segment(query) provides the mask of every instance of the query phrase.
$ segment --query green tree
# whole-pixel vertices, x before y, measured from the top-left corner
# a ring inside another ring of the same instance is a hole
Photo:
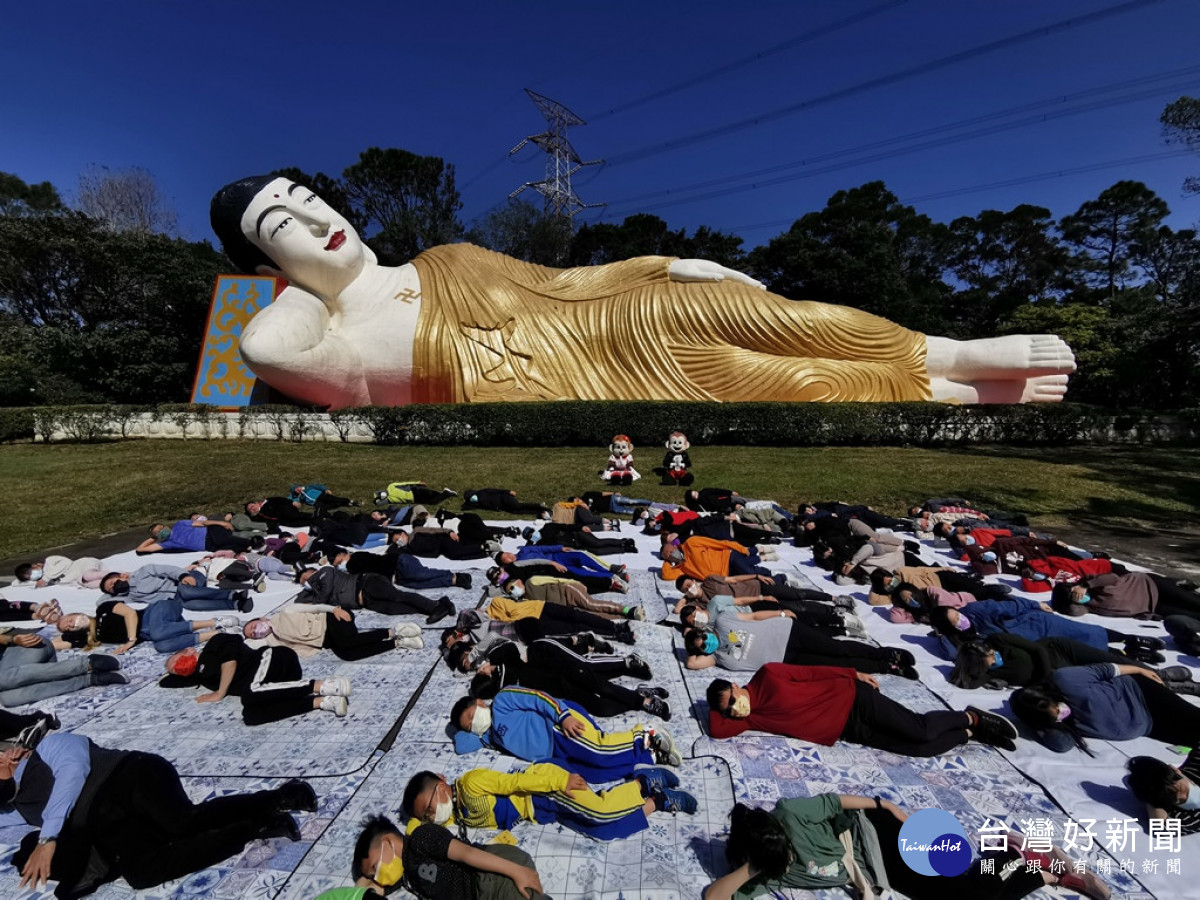
[[[1167,204],[1142,182],[1125,180],[1118,182],[1101,193],[1097,199],[1085,202],[1076,212],[1062,218],[1060,225],[1064,240],[1075,248],[1084,276],[1101,294],[1101,302],[1113,303],[1119,291],[1136,285],[1134,269],[1139,247],[1149,240],[1169,212]]]
[[[786,232],[751,254],[751,270],[774,291],[797,300],[818,300],[856,307],[927,333],[945,333],[948,325],[946,305],[950,290],[942,278],[948,266],[948,229],[900,202],[882,183],[877,181],[833,194],[824,209],[804,215]]]
[[[1053,216],[1047,208],[1023,204],[1009,211],[985,210],[973,217],[960,217],[951,223],[951,259],[954,276],[963,286],[955,296],[956,335],[966,337],[988,337],[1017,310],[1028,304],[1049,301],[1061,295],[1071,264],[1070,256],[1055,233]]]
[[[401,265],[427,248],[460,240],[464,232],[457,215],[463,204],[455,185],[454,167],[437,157],[420,156],[395,148],[382,149],[373,147],[360,154],[359,161],[343,171],[342,185],[351,206],[374,233],[363,234],[383,265]]]
[[[1200,99],[1184,96],[1169,104],[1164,110],[1160,118],[1166,140],[1170,143],[1182,144],[1196,150],[1200,150]],[[1185,190],[1190,193],[1200,193],[1200,177],[1193,176],[1186,179],[1184,185]]]
[[[626,218],[620,225],[604,223],[582,226],[576,233],[570,251],[571,265],[596,265],[640,256],[655,255],[707,259],[741,271],[748,262],[739,236],[724,233],[706,226],[699,226],[690,238],[685,229],[671,230],[665,220],[650,214],[636,214]]]
[[[17,176],[6,172],[0,172],[0,216],[18,216],[62,212],[65,208],[57,190],[49,181],[30,185]]]
[[[486,214],[465,235],[467,241],[524,261],[555,267],[564,265],[573,237],[570,222],[557,217],[549,216],[532,204],[518,199],[510,199],[506,204]]]

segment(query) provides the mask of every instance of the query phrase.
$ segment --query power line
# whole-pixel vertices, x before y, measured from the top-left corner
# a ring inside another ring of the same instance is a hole
[[[783,42],[700,73],[675,84],[626,101],[589,118],[593,123],[644,104],[687,89],[727,74],[769,57],[826,36],[869,19],[903,4],[909,0],[891,0],[876,6],[804,33]]]
[[[1063,95],[1030,102],[989,113],[866,143],[764,168],[621,198],[610,202],[610,209],[692,191],[732,184],[750,178],[757,178],[806,167],[818,163],[847,157],[870,150],[901,144],[914,139],[950,132],[973,125],[979,125],[1047,107],[1057,108],[1056,112],[1066,115],[1074,111],[1065,109],[1064,104],[1137,86],[1146,85],[1200,74],[1200,64],[1153,75],[1130,79]],[[1158,88],[1156,92],[1166,92],[1188,87],[1190,83]],[[1124,101],[1114,99],[1113,104]]]
[[[874,78],[806,100],[654,145],[609,156],[609,165],[616,165],[648,158],[789,116],[802,111],[860,94],[950,66],[963,61],[1013,47],[1031,40],[1074,29],[1158,3],[1163,0],[1129,0],[1082,16],[1070,18],[1012,35],[892,73]]]
[[[756,181],[749,184],[734,186],[656,203],[629,208],[638,211],[657,210],[764,188],[838,171],[867,163],[888,160],[929,149],[940,149],[949,145],[1033,124],[1039,124],[1061,118],[1140,100],[1189,87],[1200,82],[1194,80],[1169,87],[1153,88],[1108,101],[1099,101],[1053,112],[1040,114],[955,135],[939,137],[904,147],[882,151],[813,168],[807,168],[801,172]],[[618,208],[602,218],[617,218],[628,213]],[[951,129],[959,126],[946,126]]]

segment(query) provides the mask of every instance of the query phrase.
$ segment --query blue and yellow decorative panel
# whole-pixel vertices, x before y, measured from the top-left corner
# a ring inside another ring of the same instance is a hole
[[[256,313],[274,300],[276,281],[273,277],[237,275],[219,275],[216,281],[202,351],[190,402],[237,407],[250,405],[258,381],[240,357],[239,342],[243,328]]]

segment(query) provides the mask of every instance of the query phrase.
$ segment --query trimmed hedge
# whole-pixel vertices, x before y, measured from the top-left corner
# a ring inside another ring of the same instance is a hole
[[[694,443],[709,445],[824,446],[920,445],[990,443],[1021,445],[1053,445],[1094,440],[1161,441],[1163,426],[1178,426],[1187,440],[1195,440],[1200,417],[1195,410],[1168,417],[1158,413],[1125,412],[1118,414],[1095,407],[1072,404],[993,406],[960,406],[937,403],[685,403],[620,401],[455,405],[420,405],[391,408],[370,407],[344,411],[367,422],[379,444],[591,446],[606,445],[616,433],[628,434],[636,446],[659,447],[673,429],[685,432]]]
[[[618,432],[629,435],[637,447],[660,447],[673,429],[685,432],[694,443],[707,445],[784,446],[925,446],[973,444],[1056,445],[1084,442],[1196,442],[1200,434],[1200,409],[1171,413],[1109,410],[1076,404],[993,406],[960,406],[936,403],[687,403],[620,401],[369,407],[340,410],[329,415],[339,438],[345,442],[355,426],[364,425],[380,445],[605,446]],[[173,404],[154,407],[115,406],[51,407],[0,409],[0,441],[26,440],[62,431],[68,440],[82,442],[127,437],[134,418],[148,412],[154,419],[171,421],[200,438],[246,436],[249,422],[267,422],[274,439],[300,441],[319,431],[306,408],[276,405],[243,408],[235,420],[206,405]]]

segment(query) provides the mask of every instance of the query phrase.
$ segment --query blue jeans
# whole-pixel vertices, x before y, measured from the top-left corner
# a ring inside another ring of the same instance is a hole
[[[45,640],[41,646],[30,648],[9,645],[0,656],[0,705],[12,707],[28,704],[82,689],[90,684],[88,658],[81,654],[64,661],[56,661],[55,649]]]
[[[146,608],[142,615],[139,631],[139,638],[152,642],[159,653],[172,653],[179,650],[198,645],[199,640],[193,629],[192,624],[182,617],[183,603],[177,598],[159,600]]]
[[[203,582],[203,576],[190,573],[181,577],[175,596],[181,603],[182,607],[194,611],[232,610],[236,608],[231,591],[206,586]]]

